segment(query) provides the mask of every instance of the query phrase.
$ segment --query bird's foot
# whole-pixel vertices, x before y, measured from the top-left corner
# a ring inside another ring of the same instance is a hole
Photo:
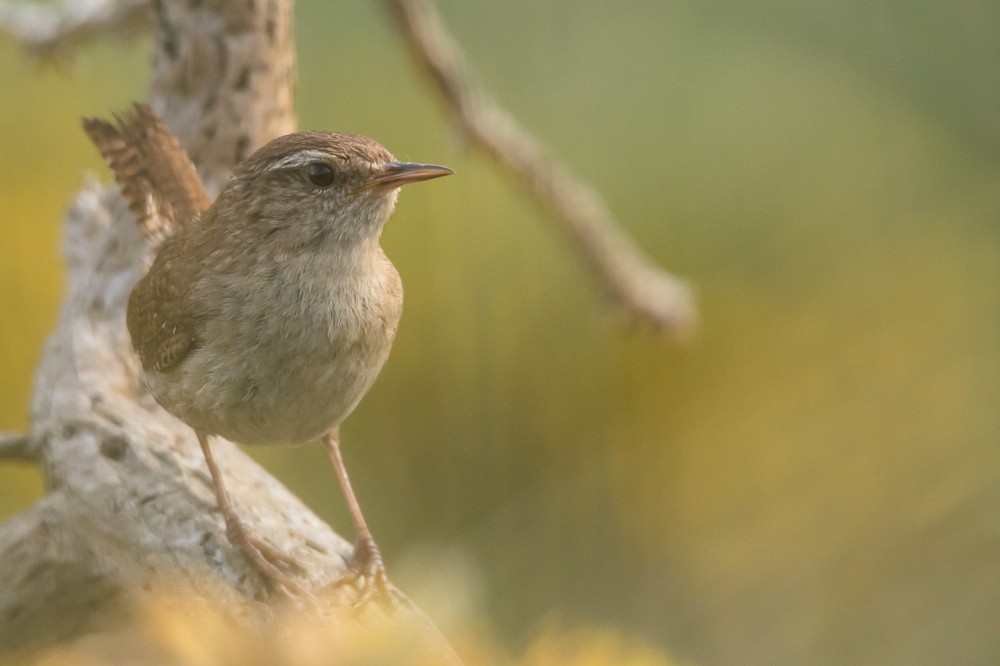
[[[254,534],[239,520],[235,518],[227,521],[227,536],[230,542],[242,552],[254,569],[273,587],[282,588],[290,595],[304,597],[311,596],[287,574],[278,568],[278,564],[301,571],[302,567],[296,559]]]
[[[356,611],[362,611],[374,602],[386,610],[394,610],[399,604],[393,592],[379,548],[371,536],[357,540],[349,568],[332,583],[333,587],[351,586],[356,592],[357,596],[353,606]]]

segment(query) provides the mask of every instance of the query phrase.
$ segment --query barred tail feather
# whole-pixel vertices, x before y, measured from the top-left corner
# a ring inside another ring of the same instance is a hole
[[[123,195],[140,228],[149,239],[158,240],[170,235],[209,207],[211,202],[193,165],[185,152],[164,122],[148,106],[136,103],[131,112],[114,115],[115,123],[95,118],[84,118],[83,127],[100,152],[114,174]]]

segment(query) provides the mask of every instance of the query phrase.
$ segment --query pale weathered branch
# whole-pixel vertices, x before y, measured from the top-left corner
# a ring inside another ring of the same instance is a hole
[[[430,0],[385,0],[386,5],[396,19],[416,58],[431,78],[443,100],[470,139],[521,181],[538,202],[557,221],[598,276],[611,297],[632,315],[669,333],[676,334],[689,331],[695,325],[696,313],[692,294],[686,283],[656,267],[620,229],[614,217],[596,191],[572,176],[560,162],[545,153],[538,141],[492,100],[475,78],[462,50],[449,34]]]
[[[150,10],[150,0],[62,0],[56,3],[14,2],[7,1],[0,2],[0,34],[5,34],[20,43],[33,55],[54,58],[67,56],[82,43],[96,36],[117,35],[128,39],[146,33],[149,25]]]
[[[155,0],[153,4],[156,35],[149,102],[154,111],[165,120],[198,169],[209,195],[214,197],[228,179],[234,166],[270,140],[296,130],[293,93],[295,56],[292,0],[256,0],[252,2],[229,0],[201,0],[194,2],[167,0]]]

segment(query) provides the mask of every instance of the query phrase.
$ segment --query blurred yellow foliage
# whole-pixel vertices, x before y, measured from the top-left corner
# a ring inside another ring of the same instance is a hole
[[[330,619],[302,611],[280,610],[264,624],[220,611],[175,589],[141,605],[126,625],[81,637],[66,645],[0,660],[0,664],[15,666],[226,666],[454,666],[451,653],[442,648],[436,637],[422,634],[420,629],[383,621],[359,622],[346,615]],[[517,656],[505,655],[494,638],[477,633],[460,634],[456,641],[462,662],[470,666],[668,666],[676,663],[650,646],[624,639],[620,633],[606,629],[546,630]]]

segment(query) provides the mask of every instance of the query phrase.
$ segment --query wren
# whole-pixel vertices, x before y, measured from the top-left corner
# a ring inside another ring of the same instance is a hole
[[[402,310],[403,293],[399,275],[380,246],[380,236],[402,185],[453,174],[447,167],[401,162],[373,139],[349,133],[299,132],[276,138],[240,163],[212,204],[191,162],[163,121],[144,105],[136,104],[132,112],[115,116],[115,123],[85,118],[83,126],[110,166],[139,225],[159,247],[149,270],[131,292],[125,320],[150,393],[167,411],[194,428],[206,460],[229,539],[268,580],[295,594],[302,589],[280,566],[296,566],[293,559],[247,529],[232,505],[208,440],[213,434],[246,445],[294,445],[321,439],[328,451],[355,522],[355,553],[346,577],[360,584],[363,592],[385,590],[387,579],[382,558],[353,493],[340,452],[339,426],[368,391],[388,357]]]

